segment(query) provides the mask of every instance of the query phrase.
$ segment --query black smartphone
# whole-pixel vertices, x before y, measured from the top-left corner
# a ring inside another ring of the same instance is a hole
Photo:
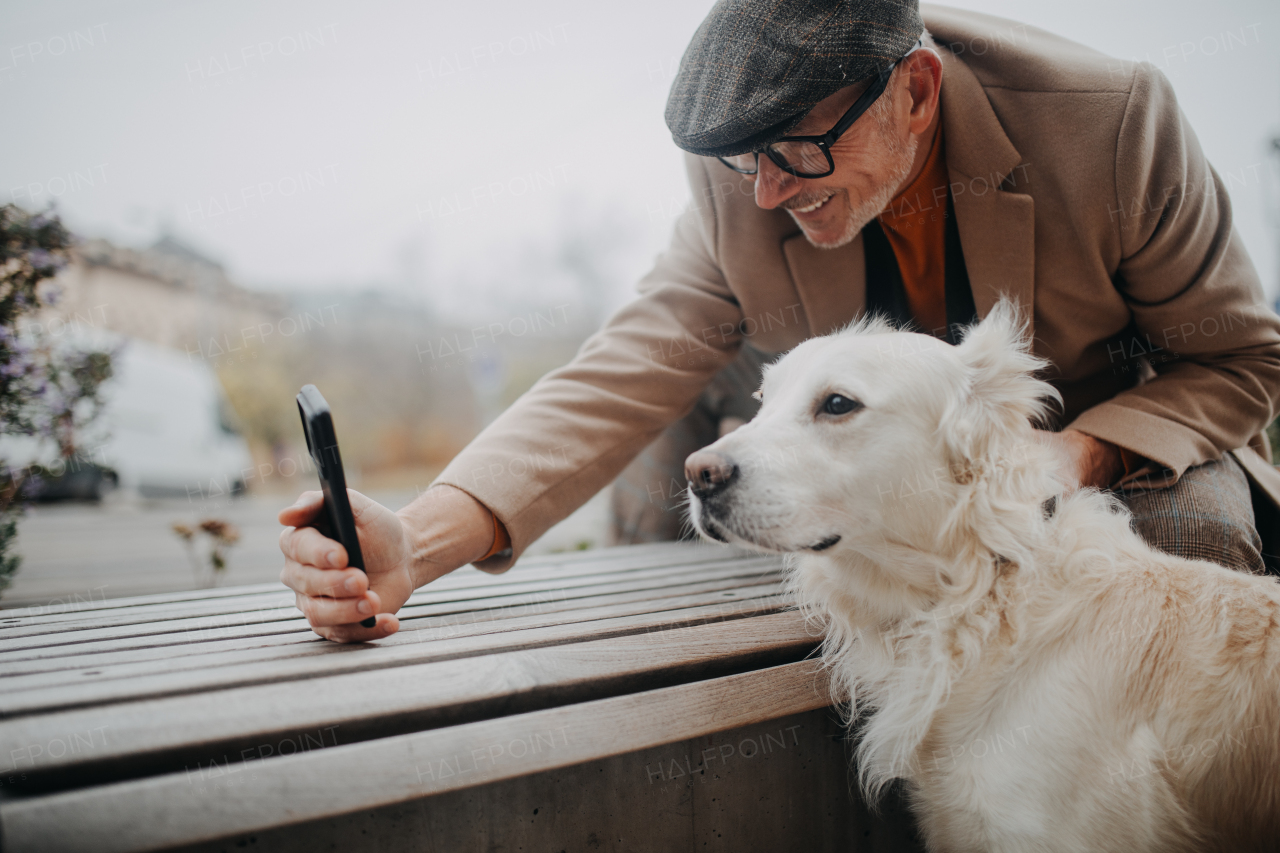
[[[347,494],[344,472],[329,405],[316,387],[309,384],[303,387],[296,397],[309,453],[314,461],[324,497],[324,508],[314,525],[323,535],[341,543],[347,551],[349,566],[365,570],[354,517]],[[360,623],[363,627],[374,627],[377,617],[371,616]]]

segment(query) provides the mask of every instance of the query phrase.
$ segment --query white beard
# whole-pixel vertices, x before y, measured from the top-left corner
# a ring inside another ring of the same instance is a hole
[[[878,122],[884,154],[890,165],[889,177],[877,191],[849,211],[844,230],[834,241],[817,242],[801,227],[810,243],[818,248],[833,249],[843,247],[852,241],[870,221],[887,208],[911,172],[918,146],[918,139],[912,135],[905,143],[891,136],[883,125]]]

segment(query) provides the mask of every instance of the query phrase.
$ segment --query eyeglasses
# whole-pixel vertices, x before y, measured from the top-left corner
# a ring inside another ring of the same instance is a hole
[[[911,50],[880,71],[869,86],[830,130],[819,136],[786,136],[762,149],[771,161],[782,170],[800,178],[816,178],[828,176],[836,169],[830,148],[871,106],[885,90],[892,72],[898,63],[921,46],[918,42]],[[760,151],[717,158],[729,168],[741,174],[753,175],[758,173]]]

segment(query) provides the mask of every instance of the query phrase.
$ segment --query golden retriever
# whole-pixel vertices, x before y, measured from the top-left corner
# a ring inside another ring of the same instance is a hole
[[[1031,354],[1017,312],[1003,301],[956,346],[870,320],[799,346],[765,372],[758,417],[689,458],[690,514],[698,531],[711,539],[790,556],[797,600],[825,629],[824,660],[861,730],[856,756],[863,789],[873,799],[892,779],[904,780],[928,850],[1015,853],[1039,851],[1255,851],[1280,849],[1280,583],[1151,550],[1130,528],[1128,513],[1116,499],[1093,489],[1065,490],[1052,450],[1032,430],[1057,393],[1035,375],[1045,364]]]

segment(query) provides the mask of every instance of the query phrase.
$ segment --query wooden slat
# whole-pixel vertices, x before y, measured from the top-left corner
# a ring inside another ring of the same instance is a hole
[[[74,609],[56,610],[48,605],[34,605],[5,608],[0,600],[0,625],[7,619],[55,615],[64,612],[73,613],[100,609],[105,610],[136,606],[140,604],[169,603],[226,597],[235,597],[277,591],[278,584],[266,583],[197,589],[82,601],[77,601]],[[591,562],[607,568],[616,560],[627,560],[665,552],[671,562],[680,562],[685,559],[699,559],[696,552],[717,550],[717,546],[696,542],[669,542],[596,549],[586,552],[571,552],[523,558],[511,571],[535,571],[549,567],[571,566],[576,563]],[[469,567],[465,567],[433,584],[482,583],[482,579],[496,576]],[[736,550],[731,553],[746,554]],[[722,553],[729,549],[719,548]]]
[[[161,593],[75,601],[73,606],[66,603],[58,604],[7,606],[0,607],[0,628],[33,619],[89,613],[93,611],[116,609],[144,604],[149,604],[253,595],[275,590],[278,585],[274,582],[197,589],[175,593]]]
[[[316,654],[301,659],[264,661],[237,666],[174,672],[103,681],[88,679],[73,684],[20,690],[7,690],[0,698],[0,718],[64,709],[288,681],[313,680],[347,673],[399,668],[465,658],[472,659],[583,641],[645,632],[660,631],[691,618],[685,611],[671,611],[514,631],[388,647],[375,644],[316,645]],[[784,605],[779,601],[765,607],[776,609]]]
[[[92,850],[104,853],[155,850],[362,810],[612,756],[764,721],[828,705],[827,688],[814,664],[803,662],[727,677],[509,717],[267,760],[245,769],[242,783],[210,792],[181,773],[5,803],[0,808],[4,851],[53,853]],[[564,739],[519,757],[508,754],[474,762],[470,772],[463,774],[456,761],[479,754],[490,755],[494,744],[510,744],[515,738],[537,741],[532,733],[557,733]],[[459,772],[443,774],[450,761]]]
[[[231,625],[250,626],[264,634],[277,634],[300,629],[301,616],[293,602],[293,594],[289,592],[285,606],[253,611],[235,611],[213,615],[175,617],[171,619],[136,620],[113,616],[115,624],[90,626],[78,624],[60,628],[48,624],[9,629],[0,641],[0,654],[28,649],[92,642],[103,639],[145,637],[152,634],[166,634],[189,631],[225,630]],[[452,602],[458,612],[469,610],[478,602],[490,601],[499,594],[540,593],[598,585],[605,587],[626,583],[626,579],[694,578],[743,574],[772,565],[770,557],[757,561],[723,561],[694,570],[684,566],[639,570],[627,574],[598,576],[588,574],[566,580],[533,580],[507,585],[488,594],[472,592],[433,592],[408,605],[408,615],[413,615],[412,607]],[[280,626],[281,621],[291,621],[292,625]]]
[[[76,636],[98,638],[76,643],[51,643],[45,646],[28,645],[0,654],[0,661],[24,660],[36,657],[72,656],[93,651],[108,651],[189,644],[197,645],[219,638],[257,639],[264,645],[280,645],[295,642],[300,638],[311,640],[312,633],[307,621],[294,607],[277,611],[267,611],[222,619],[175,620],[151,623],[136,630],[120,628],[102,629],[105,636],[80,631]],[[501,607],[518,608],[548,602],[550,593],[557,593],[551,601],[563,599],[567,610],[577,601],[576,595],[587,597],[621,595],[633,590],[624,585],[606,585],[602,588],[585,587],[542,591],[520,596],[500,597],[488,600]],[[453,618],[460,623],[471,615],[489,609],[476,607],[476,601],[402,608],[400,615],[406,619]],[[719,572],[688,578],[691,583],[723,583],[727,589],[774,581],[777,576],[770,573],[750,573]],[[641,591],[679,590],[681,586],[664,579],[634,584]],[[23,638],[27,645],[40,638]]]
[[[700,554],[697,560],[683,561],[652,554],[648,559],[614,560],[605,568],[584,562],[565,567],[545,567],[541,570],[513,571],[501,577],[473,571],[467,573],[467,583],[449,583],[457,578],[456,574],[449,575],[415,592],[407,604],[440,601],[463,601],[516,591],[547,587],[592,578],[599,582],[648,571],[676,572],[712,568],[742,561],[730,552]],[[6,625],[0,629],[0,638],[16,637],[149,622],[157,618],[173,618],[221,615],[289,606],[294,595],[282,585],[274,585],[253,595],[181,602],[149,604],[92,614],[70,613],[31,617],[20,620],[6,620]],[[769,561],[756,555],[755,560]]]
[[[97,613],[87,608],[55,613],[34,613],[20,617],[5,615],[0,620],[0,636],[4,635],[4,629],[45,625],[67,630],[80,623],[88,625],[108,624],[101,620],[114,620],[109,624],[126,624],[128,620],[144,621],[155,614],[186,615],[216,614],[281,606],[291,600],[291,594],[282,584],[272,583],[203,591],[224,593],[220,595],[194,595],[174,601],[158,596],[156,601],[146,601],[137,596],[129,607],[99,608]],[[519,565],[510,572],[497,576],[466,567],[439,579],[414,594],[430,596],[448,591],[473,590],[479,593],[510,583],[570,578],[585,574],[606,575],[632,568],[681,565],[702,563],[713,554],[681,554],[638,555],[629,559],[618,557],[597,563],[579,559],[561,564]],[[722,552],[720,559],[733,556]]]
[[[436,592],[472,589],[482,592],[515,581],[553,580],[584,575],[603,575],[655,567],[692,566],[744,556],[743,552],[725,548],[685,543],[663,543],[644,547],[620,547],[572,555],[557,555],[523,560],[509,572],[495,576],[469,567],[444,576],[416,593],[426,596]],[[5,635],[4,629],[42,625],[94,624],[96,620],[111,616],[146,616],[157,612],[178,613],[222,613],[245,609],[281,606],[275,602],[288,593],[281,584],[271,583],[195,591],[179,595],[169,594],[86,602],[66,611],[49,612],[49,608],[37,607],[0,611],[0,637]]]
[[[787,605],[776,583],[746,587],[744,593],[713,593],[669,599],[656,608],[652,599],[628,605],[609,604],[599,607],[564,611],[552,616],[538,614],[505,620],[403,631],[377,643],[380,648],[428,644],[435,648],[447,640],[475,639],[476,654],[488,653],[488,647],[504,643],[498,635],[507,634],[529,638],[531,629],[561,628],[560,636],[590,639],[601,625],[612,625],[616,619],[648,615],[655,617],[650,627],[675,620],[701,622],[719,618],[736,618],[779,610]],[[237,667],[237,673],[246,665],[268,661],[285,663],[328,653],[333,644],[320,640],[313,643],[270,646],[205,654],[160,657],[145,661],[113,663],[97,659],[82,660],[79,668],[10,676],[0,680],[0,689],[10,696],[25,691],[65,685],[97,684],[116,679],[129,679],[132,685],[141,677],[162,678],[185,672],[209,673],[215,668]]]
[[[560,624],[602,617],[601,608],[612,605],[637,608],[629,612],[655,612],[689,606],[709,593],[716,599],[737,600],[759,588],[781,586],[769,575],[751,576],[652,588],[648,587],[581,598],[544,599],[537,596],[519,597],[514,603],[462,612],[406,617],[401,610],[401,629],[397,634],[379,641],[379,645],[421,642],[425,637],[415,632],[432,631],[455,637],[537,625],[532,622],[519,623],[532,612],[547,620],[541,624]],[[297,631],[287,634],[256,636],[225,640],[193,638],[193,632],[157,635],[132,644],[114,640],[11,652],[0,656],[0,692],[5,689],[3,677],[36,673],[52,673],[69,669],[92,669],[105,665],[206,655],[238,650],[281,648],[291,645],[324,643],[301,619]]]
[[[275,611],[253,612],[216,617],[156,621],[139,626],[123,626],[57,635],[43,635],[13,640],[13,647],[0,653],[0,663],[15,661],[168,645],[198,644],[221,638],[262,638],[265,644],[292,642],[291,638],[281,636],[298,632],[311,633],[306,621],[292,604]],[[637,591],[659,591],[699,583],[725,583],[727,587],[747,585],[777,576],[768,563],[758,568],[746,563],[739,569],[729,565],[686,574],[652,576],[647,573],[630,574],[627,581],[592,585],[589,578],[568,586],[550,586],[523,593],[513,593],[459,601],[407,604],[398,612],[402,620],[450,615],[460,619],[471,613],[480,613],[497,608],[535,605],[549,607],[558,602],[568,609],[573,606],[575,599],[624,594]],[[62,638],[75,642],[58,642]]]
[[[30,760],[32,773],[192,750],[207,751],[263,742],[277,736],[339,726],[338,740],[349,743],[353,733],[379,737],[394,719],[409,720],[415,730],[457,721],[593,699],[725,674],[733,669],[774,665],[809,654],[817,644],[799,613],[786,612],[747,619],[490,655],[348,673],[322,678],[311,677],[312,661],[295,662],[297,680],[44,713],[0,721],[0,773],[20,767],[32,744],[44,745],[79,732],[102,732],[92,748],[55,755],[53,748]],[[348,654],[358,659],[377,649],[365,649]]]
[[[167,625],[178,620],[206,619],[214,623],[232,620],[255,624],[276,621],[296,615],[293,592],[283,592],[262,600],[260,607],[234,606],[221,600],[215,604],[203,603],[159,610],[136,608],[86,621],[22,625],[0,631],[0,652],[50,645],[83,642],[111,636],[133,636],[157,633],[155,625]],[[496,583],[489,588],[450,590],[429,586],[406,602],[407,607],[423,604],[476,602],[499,595],[573,588],[577,586],[619,584],[630,578],[656,578],[748,571],[750,567],[776,564],[776,558],[757,558],[753,560],[722,559],[693,567],[683,565],[633,568],[625,572],[601,575],[584,572],[571,577]],[[191,625],[199,631],[198,623],[192,621]]]

